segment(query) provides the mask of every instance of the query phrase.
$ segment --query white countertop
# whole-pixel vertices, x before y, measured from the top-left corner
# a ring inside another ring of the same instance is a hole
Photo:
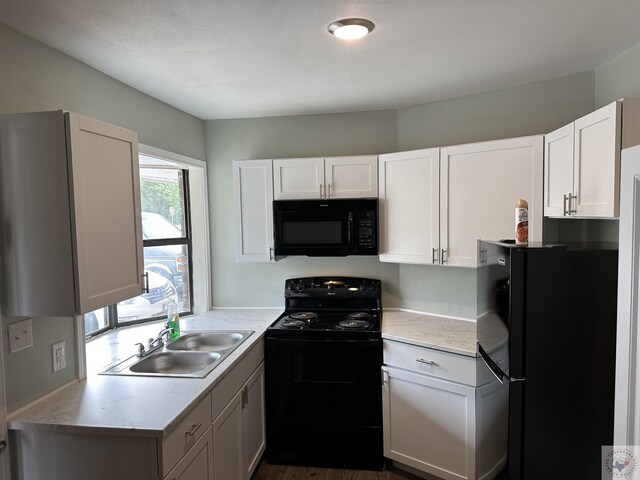
[[[452,318],[423,313],[397,310],[385,310],[383,316],[382,334],[383,338],[469,356],[476,356],[476,325],[475,321]]]
[[[181,318],[181,330],[251,330],[256,331],[205,378],[183,378],[101,375],[97,374],[112,362],[129,357],[136,352],[134,344],[158,333],[162,322],[119,329],[87,343],[87,379],[70,386],[10,418],[7,427],[16,430],[40,430],[72,433],[72,432],[161,437],[173,429],[191,406],[205,396],[229,370],[232,365],[263,337],[265,329],[283,312],[281,308],[271,309],[216,309],[201,315]],[[476,356],[476,322],[405,311],[385,310],[383,314],[383,338],[404,342],[470,356]]]
[[[88,342],[88,372],[86,380],[72,385],[8,420],[8,428],[16,430],[37,430],[109,434],[118,435],[122,434],[161,437],[172,429],[186,410],[197,401],[204,397],[219,380],[229,371],[229,367],[263,337],[264,330],[282,313],[282,309],[236,309],[230,310],[214,310],[198,316],[181,318],[181,330],[252,330],[256,331],[208,375],[203,378],[183,378],[100,375],[96,373],[117,358],[125,358],[135,353],[134,342],[143,341],[157,332],[159,324],[125,328],[108,335],[109,342],[99,339]],[[100,354],[96,356],[94,350],[99,346]],[[96,357],[106,360],[96,364]]]

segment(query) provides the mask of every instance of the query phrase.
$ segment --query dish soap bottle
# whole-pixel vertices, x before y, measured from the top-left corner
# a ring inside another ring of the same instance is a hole
[[[516,203],[515,210],[515,245],[528,245],[528,204],[526,200],[522,199],[518,199]]]
[[[180,337],[179,317],[177,305],[174,301],[173,303],[169,304],[167,308],[167,326],[172,329],[170,334],[170,338],[174,340]]]

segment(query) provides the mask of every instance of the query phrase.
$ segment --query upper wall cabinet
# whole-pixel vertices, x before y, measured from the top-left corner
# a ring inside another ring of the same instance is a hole
[[[2,214],[2,314],[16,316],[69,316],[83,313],[139,295],[143,284],[143,263],[137,133],[75,114],[55,111],[0,116],[0,166]]]
[[[513,239],[515,235],[514,209],[518,197],[528,201],[529,227],[529,241],[542,241],[542,220],[543,136],[534,136],[485,142],[442,148],[440,158],[440,262],[447,265],[473,267],[477,266],[477,240]]]
[[[278,159],[273,161],[274,189],[274,199],[324,199],[347,198],[365,198],[378,196],[378,179],[377,156],[347,156],[343,157]]]
[[[610,218],[619,216],[619,188],[620,154],[621,149],[639,143],[640,134],[632,128],[639,125],[640,103],[638,99],[626,99],[614,102],[587,115],[545,136],[544,215],[550,217],[591,217]]]
[[[379,164],[379,244],[380,260],[385,262],[427,264],[436,263],[439,246],[439,148],[380,155]]]
[[[236,262],[271,262],[275,260],[273,253],[273,199],[272,160],[247,160],[233,162],[233,175],[236,231]]]
[[[514,238],[514,209],[517,198],[525,198],[529,204],[529,237],[531,241],[542,240],[542,136],[536,136],[485,142],[441,148],[380,155],[380,261],[474,267],[477,262],[477,240]]]

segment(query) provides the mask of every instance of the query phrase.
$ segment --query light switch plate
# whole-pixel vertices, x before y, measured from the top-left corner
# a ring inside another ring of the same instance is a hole
[[[25,319],[8,325],[9,345],[9,352],[13,353],[26,348],[33,346],[33,336],[31,319]]]
[[[61,341],[53,345],[52,349],[53,367],[53,371],[56,372],[66,367],[66,354],[65,341]]]

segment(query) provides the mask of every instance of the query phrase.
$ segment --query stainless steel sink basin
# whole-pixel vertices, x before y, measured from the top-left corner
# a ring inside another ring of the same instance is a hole
[[[143,357],[133,356],[111,365],[99,374],[112,375],[142,376],[183,377],[201,378],[206,376],[254,332],[250,331],[195,331],[193,332],[184,332],[180,338],[165,345],[162,349]]]
[[[138,373],[172,374],[170,375],[183,374],[192,374],[204,371],[218,361],[221,357],[220,353],[206,352],[177,351],[175,352],[163,352],[155,353],[143,358],[129,368],[130,371]]]
[[[224,331],[216,332],[210,331],[208,332],[197,332],[184,334],[180,337],[166,346],[167,350],[180,350],[204,352],[223,352],[235,346],[245,339],[251,332],[241,331],[243,332],[228,332]]]

